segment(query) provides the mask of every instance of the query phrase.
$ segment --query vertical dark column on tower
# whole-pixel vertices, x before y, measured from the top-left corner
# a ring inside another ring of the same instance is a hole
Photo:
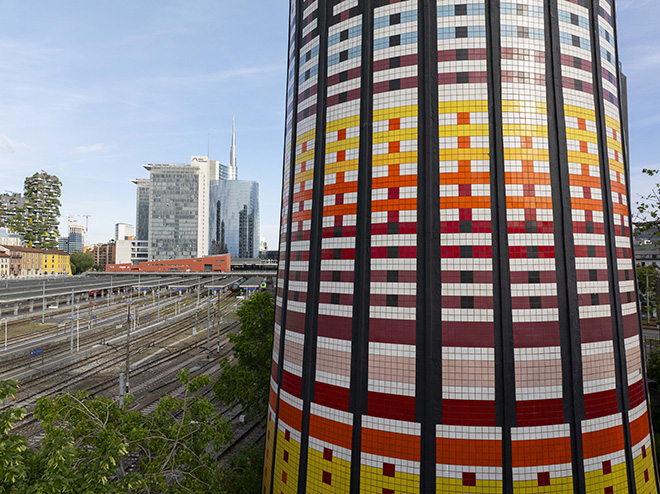
[[[419,46],[418,61],[419,87],[418,134],[417,261],[417,279],[415,420],[421,424],[421,437],[420,492],[429,493],[436,491],[436,424],[442,423],[442,357],[440,235],[438,112],[437,2],[433,0],[419,0],[418,12]]]
[[[354,289],[349,410],[353,417],[350,490],[351,494],[360,494],[360,487],[362,416],[367,415],[369,337],[370,281],[371,221],[371,203],[373,123],[373,80],[374,0],[363,0],[359,2],[362,9],[362,52],[360,115],[360,137],[358,159],[358,183],[355,258]]]
[[[291,238],[293,202],[291,197],[294,186],[295,172],[294,174],[297,128],[297,119],[299,68],[299,58],[302,27],[299,17],[302,11],[302,0],[290,0],[296,3],[295,42],[294,70],[295,74],[293,79],[292,124],[290,159],[289,188],[289,199],[287,205],[286,249],[282,301],[279,347],[279,364],[277,368],[277,379],[278,391],[275,414],[276,414],[273,440],[270,491],[273,494],[273,490],[277,441],[277,434],[279,418],[280,398],[281,385],[283,372],[283,360],[285,341],[285,335],[291,254]],[[291,69],[289,65],[287,72]]]
[[[546,72],[549,155],[552,194],[556,268],[558,292],[559,321],[562,364],[562,391],[565,422],[571,426],[571,449],[573,476],[573,484],[575,492],[586,492],[582,440],[582,422],[585,418],[578,293],[575,256],[575,244],[573,238],[573,223],[569,188],[570,184],[564,103],[562,81],[560,43],[557,0],[545,0],[545,18]]]
[[[326,127],[326,112],[328,52],[328,19],[331,15],[332,2],[321,2],[318,12],[317,25],[319,37],[318,74],[318,88],[316,110],[314,161],[314,167],[312,195],[312,216],[310,234],[310,252],[308,276],[308,287],[305,320],[305,331],[301,396],[303,403],[298,484],[298,494],[305,494],[307,485],[308,453],[311,403],[314,399],[318,330],[318,314],[320,285],[321,253],[324,193]]]
[[[495,377],[496,425],[502,428],[502,458],[503,492],[507,494],[513,494],[511,428],[516,426],[515,370],[512,314],[511,283],[508,254],[505,180],[502,107],[501,70],[500,0],[486,0],[486,29],[487,45],[490,146],[491,198],[493,249],[493,290],[495,342]]]
[[[618,274],[616,244],[609,160],[603,91],[600,34],[598,22],[598,16],[600,11],[599,0],[593,0],[590,9],[590,25],[593,66],[593,78],[599,155],[601,174],[601,186],[603,194],[603,207],[610,300],[612,315],[613,346],[615,362],[617,404],[622,416],[623,426],[624,445],[629,489],[632,494],[637,492],[635,480],[629,417],[630,402],[627,381],[627,370],[621,299]]]

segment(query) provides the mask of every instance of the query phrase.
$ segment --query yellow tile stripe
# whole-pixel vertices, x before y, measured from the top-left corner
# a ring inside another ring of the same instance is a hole
[[[414,128],[409,128],[405,129],[393,130],[391,131],[377,132],[373,134],[373,143],[378,144],[396,141],[417,140],[418,134],[418,129]]]
[[[473,101],[467,100],[465,101],[458,101],[440,102],[438,106],[439,110],[439,114],[446,114],[468,112],[477,112],[488,113],[488,101]]]
[[[360,492],[366,494],[382,494],[384,488],[392,489],[396,494],[418,494],[420,481],[418,475],[396,472],[394,477],[384,477],[382,469],[361,465],[361,471]]]
[[[625,463],[620,463],[616,465],[612,465],[611,473],[604,475],[601,467],[597,470],[585,473],[586,494],[603,494],[605,487],[613,486],[615,494],[628,494],[627,475]]]
[[[503,490],[501,481],[484,480],[476,479],[476,486],[462,486],[462,479],[458,479],[437,477],[436,482],[436,492],[441,493],[464,494],[501,494]]]
[[[564,108],[565,116],[569,117],[580,118],[594,122],[596,119],[594,110],[584,108],[571,105],[565,105]]]
[[[617,133],[620,132],[620,122],[616,120],[611,117],[606,115],[605,117],[606,123],[607,126],[617,131]]]
[[[514,494],[538,494],[542,493],[553,494],[561,494],[559,493],[572,494],[574,491],[573,486],[572,477],[565,477],[561,478],[551,478],[549,486],[538,486],[538,480],[524,481],[513,481],[513,488]]]
[[[296,174],[294,181],[295,184],[303,182],[312,179],[314,170],[312,168],[311,170],[307,170],[303,172]]]
[[[608,137],[607,141],[609,149],[613,149],[619,152],[622,152],[622,147],[620,142]]]
[[[296,146],[298,146],[305,142],[309,141],[315,138],[315,129],[306,132],[298,136],[297,137],[296,142]]]
[[[489,136],[489,128],[488,124],[470,124],[466,125],[439,125],[439,133],[441,137],[475,136]]]
[[[373,116],[373,122],[387,120],[397,118],[401,118],[417,116],[418,112],[418,105],[409,105],[407,106],[388,108],[374,111]]]
[[[348,160],[340,162],[325,165],[325,173],[326,175],[335,173],[344,172],[350,171],[358,169],[358,159],[354,159],[352,160]]]
[[[470,160],[489,160],[489,148],[466,148],[464,149],[440,149],[439,154],[439,161],[447,161]]]
[[[335,153],[335,152],[350,149],[354,149],[359,148],[359,136],[354,138],[345,139],[343,140],[330,142],[326,144],[326,154]]]
[[[591,165],[595,166],[599,166],[599,159],[598,155],[591,154],[568,150],[568,161],[571,163],[577,163]]]
[[[579,129],[571,128],[567,128],[566,131],[567,135],[567,139],[568,139],[593,143],[597,143],[597,133],[589,131]]]
[[[359,115],[357,116],[353,116],[340,119],[329,122],[327,122],[326,127],[326,132],[333,132],[342,129],[346,129],[359,126],[360,119]]]
[[[547,137],[547,126],[539,125],[529,125],[507,124],[503,124],[503,136],[519,136],[542,137]]]
[[[624,168],[622,164],[612,159],[609,160],[609,168],[620,173],[624,173]]]
[[[408,152],[390,153],[378,155],[374,155],[372,159],[372,166],[379,166],[390,165],[396,163],[417,163],[417,151],[412,151]]]
[[[308,464],[307,487],[306,492],[309,494],[315,493],[342,494],[349,491],[351,463],[334,456],[331,461],[325,460],[322,453],[314,449],[309,448]],[[322,476],[324,471],[331,473],[331,484],[323,483]]]
[[[306,151],[297,155],[296,157],[295,164],[297,165],[301,163],[309,160],[313,158],[314,156],[315,149],[311,149],[311,150]]]
[[[276,460],[275,465],[275,472],[273,486],[274,492],[297,492],[297,478],[300,453],[300,445],[292,440],[286,441],[284,433],[278,429]],[[284,449],[289,453],[288,462],[284,462],[283,455]],[[287,480],[285,484],[282,479],[282,473],[283,469],[287,474]]]

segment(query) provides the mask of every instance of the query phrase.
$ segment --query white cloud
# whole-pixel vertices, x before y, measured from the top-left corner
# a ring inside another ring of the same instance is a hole
[[[0,152],[13,154],[22,149],[27,149],[28,147],[26,144],[13,141],[5,135],[0,133]]]
[[[91,145],[85,146],[81,146],[74,148],[74,152],[79,153],[88,153],[101,151],[104,149],[104,145],[101,143],[97,143]]]

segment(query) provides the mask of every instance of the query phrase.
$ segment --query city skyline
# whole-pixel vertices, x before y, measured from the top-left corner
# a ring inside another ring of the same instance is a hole
[[[115,222],[135,222],[135,171],[147,162],[186,162],[191,155],[206,155],[210,136],[210,158],[229,164],[232,116],[236,114],[238,163],[241,179],[261,182],[262,234],[274,247],[279,230],[279,207],[267,207],[280,203],[286,62],[286,2],[258,5],[230,2],[198,2],[183,6],[171,1],[122,7],[97,5],[90,7],[74,1],[56,6],[40,2],[3,1],[0,19],[0,189],[21,192],[24,178],[43,169],[63,180],[60,234],[66,233],[66,215],[90,214],[90,244],[111,239]],[[660,168],[654,145],[660,126],[660,103],[653,96],[660,88],[660,35],[653,21],[660,16],[660,4],[646,0],[619,1],[618,6],[620,54],[629,85],[632,202],[652,184],[641,175],[641,168]],[[27,26],[15,21],[23,17],[32,19]]]

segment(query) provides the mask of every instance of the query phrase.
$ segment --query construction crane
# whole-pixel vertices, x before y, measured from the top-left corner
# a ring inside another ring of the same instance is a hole
[[[93,215],[84,214],[82,215],[69,215],[67,216],[69,220],[70,220],[77,217],[84,217],[86,218],[85,229],[85,234],[84,239],[86,245],[87,237],[88,233],[89,235],[89,227],[88,222],[89,224],[89,218],[93,216]]]

